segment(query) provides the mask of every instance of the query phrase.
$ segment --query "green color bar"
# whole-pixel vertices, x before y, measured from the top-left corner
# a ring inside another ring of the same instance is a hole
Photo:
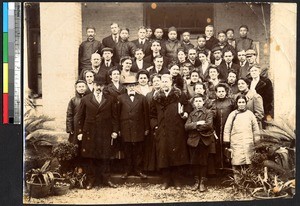
[[[3,63],[8,63],[8,57],[9,53],[8,48],[8,34],[9,33],[5,32],[3,34]]]

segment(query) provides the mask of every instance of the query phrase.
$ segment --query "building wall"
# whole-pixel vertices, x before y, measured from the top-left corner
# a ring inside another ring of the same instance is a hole
[[[101,40],[105,37],[111,34],[110,27],[111,22],[117,22],[121,28],[125,27],[129,28],[130,32],[130,36],[129,40],[133,40],[137,38],[137,31],[138,27],[144,25],[143,10],[143,3],[82,3],[82,39],[84,40],[86,39],[85,30],[87,26],[91,25],[96,28],[96,39]]]
[[[239,27],[244,24],[249,27],[249,32],[248,37],[255,41],[259,41],[259,63],[264,67],[269,67],[269,51],[268,47],[269,43],[270,23],[270,4],[263,4],[264,17],[263,17],[261,4],[257,4],[253,3],[252,4],[240,3],[215,3],[214,12],[214,25],[216,29],[216,33],[221,30],[225,30],[228,28],[233,28],[235,32],[235,37],[239,37]],[[264,23],[267,27],[265,29]],[[264,52],[264,47],[266,48]]]

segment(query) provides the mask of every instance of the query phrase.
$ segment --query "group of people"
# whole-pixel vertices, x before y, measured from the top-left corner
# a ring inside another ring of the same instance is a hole
[[[178,40],[177,29],[173,27],[168,28],[168,39],[163,39],[163,28],[156,28],[152,34],[151,28],[139,27],[137,40],[129,41],[129,28],[119,28],[118,23],[111,23],[111,35],[100,41],[95,40],[96,30],[92,27],[87,28],[87,39],[79,46],[79,77],[75,84],[76,94],[69,102],[67,113],[67,131],[70,135],[68,141],[79,145],[81,160],[88,165],[87,176],[87,190],[94,186],[96,177],[100,176],[96,168],[101,166],[105,169],[101,173],[110,173],[111,160],[121,151],[124,155],[124,174],[120,177],[124,179],[133,174],[147,179],[147,172],[156,171],[161,173],[163,180],[162,189],[166,189],[173,183],[176,189],[181,188],[180,177],[187,169],[193,171],[195,183],[191,190],[206,191],[205,182],[207,175],[216,175],[219,168],[232,167],[236,169],[243,165],[250,165],[255,141],[258,137],[258,133],[264,122],[272,119],[273,103],[273,88],[266,69],[262,69],[256,61],[257,53],[252,40],[247,35],[249,28],[245,25],[240,26],[238,38],[234,39],[234,30],[219,31],[215,39],[213,25],[205,26],[205,34],[197,36],[197,46],[190,43],[190,32],[186,31],[182,33],[182,41]],[[225,162],[225,150],[231,152],[231,162]],[[117,187],[108,178],[107,184],[111,187]]]

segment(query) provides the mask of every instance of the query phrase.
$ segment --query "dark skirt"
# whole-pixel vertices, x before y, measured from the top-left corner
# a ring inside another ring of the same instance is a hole
[[[201,139],[198,144],[197,147],[193,147],[189,146],[190,158],[190,164],[195,165],[199,165],[206,166],[208,163],[209,148],[211,147],[204,145],[204,144]]]

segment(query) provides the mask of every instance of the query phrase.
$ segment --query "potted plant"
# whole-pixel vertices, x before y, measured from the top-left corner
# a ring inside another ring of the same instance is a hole
[[[70,188],[71,184],[64,178],[62,179],[57,179],[54,184],[52,188],[52,191],[54,195],[63,195],[67,194]]]
[[[70,171],[74,171],[73,170],[75,166],[75,157],[77,157],[78,153],[78,145],[67,142],[62,142],[64,143],[60,143],[52,148],[52,157],[57,159],[62,167],[60,169],[62,174],[65,174]]]
[[[52,186],[54,182],[55,178],[60,178],[60,174],[58,172],[52,171],[49,170],[51,162],[50,160],[47,160],[41,168],[32,169],[27,172],[26,173],[26,183],[29,194],[29,198],[33,197],[35,198],[39,198],[46,197],[50,192]]]

